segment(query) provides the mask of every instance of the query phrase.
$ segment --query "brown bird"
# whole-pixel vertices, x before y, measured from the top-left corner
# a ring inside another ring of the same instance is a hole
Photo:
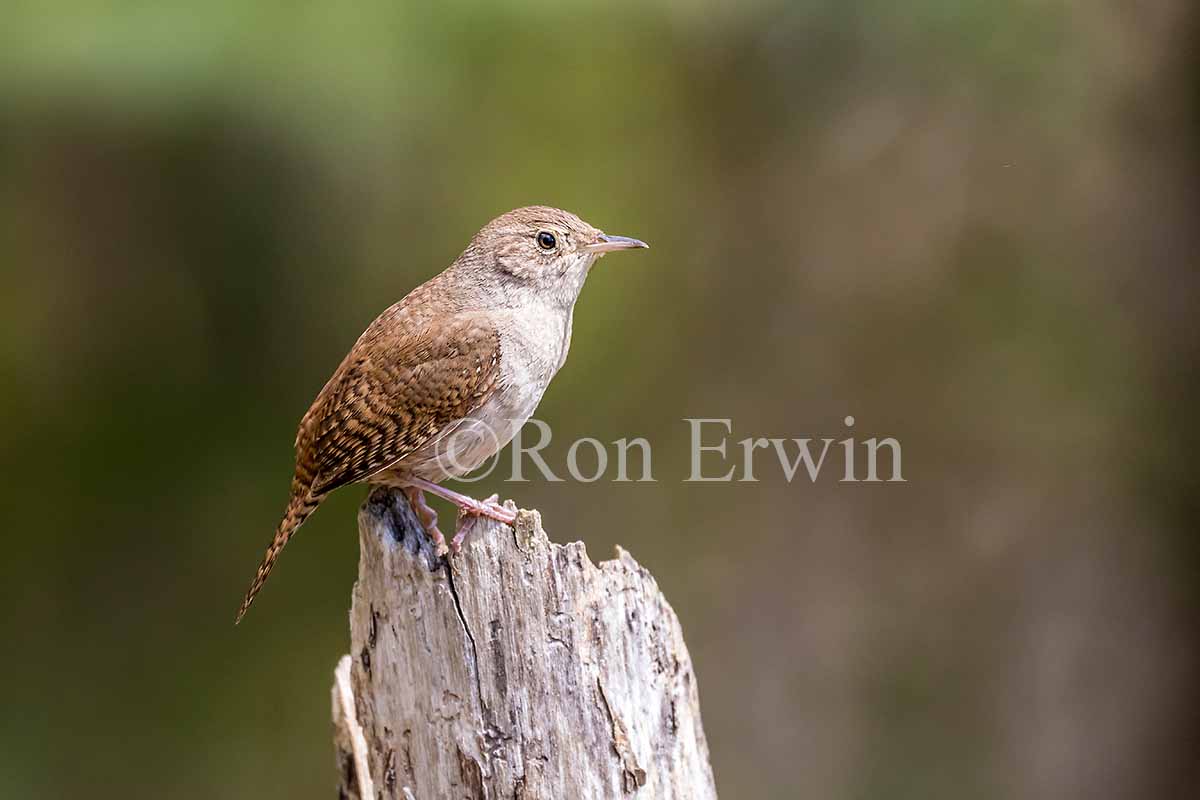
[[[239,623],[262,587],[282,549],[304,521],[333,490],[356,481],[401,487],[442,554],[448,551],[434,511],[425,502],[424,491],[446,498],[466,516],[485,516],[511,524],[516,514],[492,497],[479,501],[438,485],[441,481],[466,475],[509,442],[534,411],[553,376],[565,361],[571,338],[573,308],[592,264],[606,252],[648,246],[637,239],[605,234],[569,212],[536,205],[511,211],[485,225],[450,267],[383,312],[360,337],[301,420],[295,443],[296,463],[288,506],[236,616]],[[451,546],[457,553],[465,533],[461,519]]]

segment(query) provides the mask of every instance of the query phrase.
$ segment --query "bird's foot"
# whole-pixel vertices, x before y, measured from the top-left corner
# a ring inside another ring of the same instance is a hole
[[[437,555],[441,556],[449,552],[445,538],[437,526],[438,515],[436,511],[426,503],[422,489],[415,487],[405,487],[404,491],[427,534],[433,541]],[[456,534],[455,540],[459,539]]]
[[[415,478],[410,478],[410,486],[419,489],[430,492],[454,504],[462,514],[469,516],[484,516],[508,524],[513,524],[517,516],[517,512],[504,506],[495,494],[481,501],[426,480]]]
[[[464,498],[470,503],[458,504],[461,514],[468,516],[480,516],[485,517],[509,524],[514,524],[518,513],[500,503],[497,493],[483,500],[475,500],[468,497]]]
[[[464,525],[465,518],[474,517],[486,517],[511,525],[516,521],[517,512],[501,504],[496,493],[483,500],[478,500],[426,480],[413,477],[409,479],[411,488],[430,492],[451,502],[459,509],[460,513],[456,534],[450,545],[450,550],[455,553],[459,552],[469,530],[469,526]]]
[[[483,500],[476,500],[466,498],[472,502],[469,506],[461,505],[456,534],[450,543],[450,548],[453,553],[459,553],[463,544],[474,526],[468,523],[472,518],[481,517],[487,517],[512,525],[516,519],[516,512],[502,505],[496,493]]]

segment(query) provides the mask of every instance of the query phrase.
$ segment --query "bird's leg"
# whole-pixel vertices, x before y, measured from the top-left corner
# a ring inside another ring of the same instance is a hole
[[[409,477],[409,484],[413,487],[427,491],[451,502],[465,514],[473,516],[483,516],[509,524],[514,523],[518,513],[499,503],[497,494],[483,500],[478,500],[420,478]]]
[[[438,555],[444,555],[448,550],[445,538],[437,526],[437,512],[426,503],[422,489],[415,486],[407,486],[402,489],[427,533],[433,541]]]
[[[516,521],[516,511],[507,508],[499,502],[497,494],[480,501],[421,478],[409,477],[409,483],[412,487],[432,493],[452,503],[466,516],[484,516],[511,525]],[[451,543],[451,547],[456,553],[465,537],[461,517],[458,531]]]

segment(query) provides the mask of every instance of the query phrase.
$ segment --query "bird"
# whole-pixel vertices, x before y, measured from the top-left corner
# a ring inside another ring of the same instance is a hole
[[[506,445],[533,414],[551,380],[565,362],[570,344],[574,307],[593,263],[610,252],[649,247],[643,240],[605,233],[572,213],[548,206],[527,206],[504,213],[483,226],[449,267],[382,312],[363,332],[302,417],[295,440],[295,465],[287,507],[237,612],[235,624],[240,622],[260,591],[289,540],[331,492],[356,482],[402,489],[440,555],[459,552],[466,532],[464,519],[482,516],[512,525],[517,513],[499,502],[496,494],[481,501],[439,485],[443,481],[467,475]],[[459,525],[448,548],[424,493],[444,498],[459,509]]]

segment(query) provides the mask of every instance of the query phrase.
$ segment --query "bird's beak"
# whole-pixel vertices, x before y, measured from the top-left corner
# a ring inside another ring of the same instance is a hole
[[[637,239],[623,236],[600,234],[596,243],[584,247],[584,251],[594,254],[601,254],[613,251],[641,248],[649,248],[647,244]]]

